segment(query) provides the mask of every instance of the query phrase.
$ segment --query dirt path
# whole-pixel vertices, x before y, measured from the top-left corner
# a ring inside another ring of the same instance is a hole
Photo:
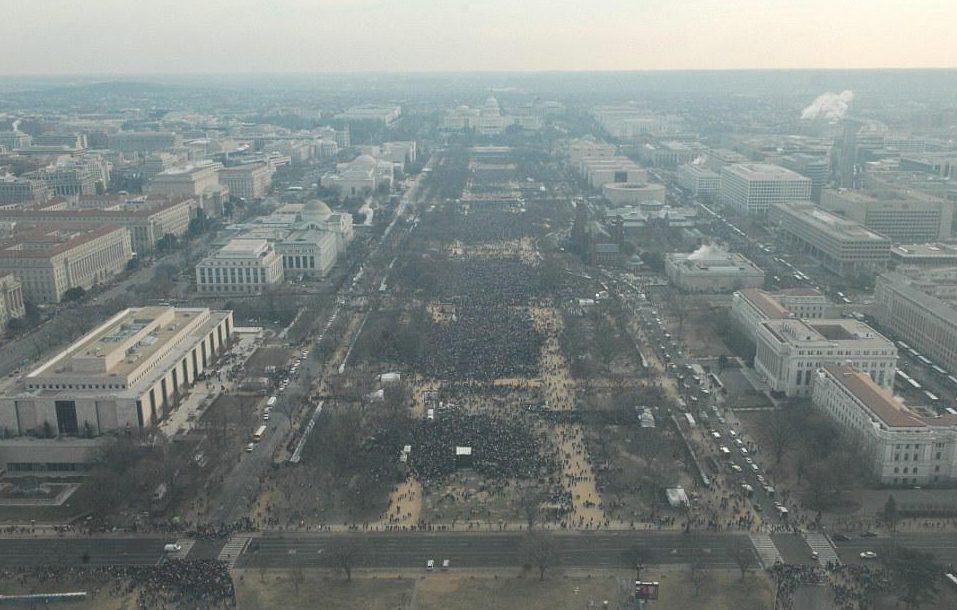
[[[390,496],[388,513],[374,526],[378,528],[410,526],[417,524],[421,520],[423,495],[421,483],[413,479],[409,478],[394,489]]]
[[[606,521],[601,505],[601,498],[597,488],[595,476],[584,442],[583,430],[579,424],[558,424],[551,427],[561,453],[562,485],[572,496],[573,512],[567,517],[571,527],[595,527]],[[575,385],[559,344],[559,338],[562,328],[562,319],[551,306],[538,305],[529,309],[538,330],[546,336],[542,351],[542,384],[545,389],[546,399],[550,407],[559,410],[573,410],[575,406]]]

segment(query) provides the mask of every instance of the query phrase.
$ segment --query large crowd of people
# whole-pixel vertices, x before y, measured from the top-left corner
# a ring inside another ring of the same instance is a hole
[[[534,376],[538,370],[540,353],[543,337],[535,328],[525,310],[508,307],[478,306],[465,303],[457,308],[452,321],[431,326],[427,344],[421,355],[421,371],[432,377],[446,379],[492,379]]]
[[[536,434],[529,425],[519,417],[494,416],[483,414],[468,415],[457,410],[447,410],[432,421],[423,421],[413,428],[411,438],[412,451],[408,463],[416,478],[424,483],[436,482],[455,472],[460,466],[466,466],[487,477],[498,479],[546,479],[554,475],[557,467],[554,456],[546,449],[548,445],[543,433]],[[471,447],[471,456],[456,456],[456,447]]]
[[[136,607],[143,610],[159,608],[197,609],[236,607],[234,584],[225,563],[217,560],[182,560],[170,559],[157,565],[147,566],[66,566],[52,565],[28,568],[1,570],[0,575],[5,583],[16,583],[18,589],[47,593],[62,591],[64,585],[75,585],[79,591],[85,590],[91,598],[106,596],[119,599],[135,598]]]

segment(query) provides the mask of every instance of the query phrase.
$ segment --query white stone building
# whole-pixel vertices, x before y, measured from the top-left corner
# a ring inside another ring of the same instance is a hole
[[[771,205],[786,201],[805,201],[810,199],[811,189],[811,180],[795,172],[776,165],[753,163],[742,163],[723,167],[720,174],[721,180],[719,197],[722,202],[740,214],[751,216],[761,216],[766,214]]]
[[[943,485],[957,481],[957,416],[949,413],[937,415],[933,409],[907,405],[887,388],[875,383],[870,376],[852,367],[844,366],[825,366],[815,372],[812,401],[815,408],[829,416],[841,429],[846,436],[861,447],[869,468],[881,484],[905,486]]]
[[[197,291],[202,294],[216,293],[221,294],[260,294],[269,287],[279,284],[284,280],[283,259],[269,242],[263,239],[246,239],[241,238],[233,240],[214,254],[203,259],[196,267]]]
[[[739,290],[733,294],[731,311],[732,317],[752,341],[756,340],[760,324],[768,320],[793,318],[802,319],[821,319],[829,316],[832,312],[827,297],[815,289],[807,288],[790,288],[773,293],[757,288]]]
[[[849,319],[815,320],[783,319],[771,319],[760,324],[757,335],[757,349],[753,368],[769,385],[771,390],[789,397],[810,395],[816,369],[830,365],[848,365],[856,367],[872,377],[878,385],[889,389],[893,388],[897,358],[897,349],[892,342],[864,323]]]

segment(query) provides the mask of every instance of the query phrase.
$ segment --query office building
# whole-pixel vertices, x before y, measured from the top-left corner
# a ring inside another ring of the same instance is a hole
[[[10,435],[61,436],[96,436],[109,432],[153,427],[165,417],[184,392],[211,364],[228,343],[234,328],[231,312],[198,308],[143,307],[123,310],[32,371],[0,398],[0,427]]]
[[[86,134],[70,133],[44,133],[34,137],[31,143],[32,146],[61,147],[67,150],[74,151],[80,151],[88,148]]]
[[[653,167],[659,167],[672,168],[689,163],[697,157],[697,151],[686,143],[675,141],[664,141],[656,144],[647,143],[639,147],[637,152],[642,162]]]
[[[203,259],[196,267],[197,291],[201,294],[260,294],[269,288],[284,281],[283,259],[266,239],[237,238],[231,241],[217,252]]]
[[[789,397],[810,396],[816,370],[826,365],[851,365],[866,373],[880,386],[892,390],[896,371],[897,350],[893,343],[862,322],[850,319],[813,320],[787,319],[770,319],[758,325],[754,369],[768,384],[771,391]]]
[[[867,229],[856,222],[835,215],[810,202],[777,203],[771,207],[769,218],[778,228],[781,238],[816,258],[829,270],[841,275],[878,272],[885,269],[890,256],[891,239]]]
[[[888,388],[874,382],[868,374],[849,366],[825,366],[816,371],[813,386],[812,403],[815,409],[827,415],[850,441],[860,448],[866,465],[881,484],[912,487],[953,483],[957,478],[957,415],[946,412],[940,415],[930,408],[918,405],[907,405]]]
[[[678,185],[690,192],[694,197],[710,201],[716,197],[720,188],[720,176],[715,172],[700,165],[689,164],[680,165],[677,171],[677,179]]]
[[[825,190],[820,204],[823,208],[859,223],[868,229],[881,234],[898,243],[921,243],[950,238],[954,214],[954,202],[913,191],[901,192],[890,191],[870,192],[855,190]]]
[[[11,151],[14,151],[31,145],[32,141],[32,136],[24,132],[18,131],[0,131],[0,145]]]
[[[210,217],[217,217],[222,215],[223,206],[231,194],[229,187],[220,183],[221,163],[202,163],[173,166],[156,174],[146,183],[145,192],[170,198],[191,198],[198,202],[199,207]]]
[[[57,227],[65,225],[96,226],[117,225],[126,227],[130,232],[134,252],[140,256],[151,255],[155,250],[159,241],[168,234],[179,238],[188,231],[192,208],[197,207],[194,199],[170,199],[152,196],[143,198],[138,197],[130,200],[120,197],[115,205],[101,209],[83,209],[78,206],[77,199],[57,199],[25,209],[0,209],[0,222],[10,222]]]
[[[645,182],[608,182],[603,184],[601,188],[602,194],[610,203],[617,205],[635,205],[647,202],[658,202],[663,205],[665,201],[666,189],[664,185]]]
[[[957,245],[937,242],[935,243],[907,244],[892,245],[890,261],[897,266],[924,267],[957,266]]]
[[[0,176],[0,205],[27,203],[35,201],[45,201],[53,196],[52,192],[45,182],[39,179],[34,179],[23,177],[15,177],[11,175]]]
[[[751,340],[756,341],[759,327],[764,321],[792,318],[810,320],[820,319],[834,315],[826,296],[813,288],[794,288],[771,292],[756,288],[737,291],[733,294],[731,311],[732,317]]]
[[[712,246],[704,246],[691,254],[671,253],[665,255],[665,271],[668,278],[673,285],[682,291],[696,293],[713,293],[730,292],[746,288],[758,288],[764,285],[765,273],[748,259],[737,253],[729,253]]]
[[[274,169],[271,164],[264,162],[248,164],[223,168],[219,173],[219,182],[228,189],[231,196],[247,200],[264,198],[271,188]]]
[[[59,227],[47,226],[17,233],[12,237],[0,241],[0,273],[14,273],[21,282],[24,299],[34,303],[59,303],[69,289],[80,288],[87,290],[97,284],[103,283],[125,270],[133,252],[128,228],[117,225],[106,225],[90,228],[64,225]]]
[[[805,201],[810,199],[811,180],[792,171],[776,165],[753,163],[744,163],[726,166],[721,169],[721,184],[719,194],[721,201],[738,213],[750,216],[764,216],[773,204],[788,201]]]
[[[614,183],[642,183],[647,181],[647,171],[626,157],[600,158],[585,157],[580,163],[579,170],[591,188],[600,190],[605,184]]]
[[[180,136],[174,133],[160,132],[121,132],[112,134],[108,137],[109,148],[120,153],[146,155],[157,152],[170,150],[183,145]]]
[[[873,312],[880,324],[920,353],[952,374],[957,374],[957,267],[920,269],[914,268],[885,273],[879,276],[875,287]]]
[[[345,111],[335,116],[336,120],[347,121],[366,121],[377,122],[389,125],[399,118],[401,114],[401,106],[389,105],[366,104],[351,107]]]
[[[781,166],[798,173],[810,179],[811,183],[810,199],[820,203],[823,190],[828,181],[830,170],[827,158],[823,155],[818,155],[806,153],[796,153],[782,156],[777,160]]]
[[[568,143],[568,154],[570,165],[574,168],[580,168],[583,160],[588,159],[604,159],[609,160],[617,155],[617,146],[598,141],[592,136],[587,136]]]
[[[25,303],[22,291],[22,284],[18,277],[12,273],[0,273],[0,327],[5,327],[13,319],[18,319],[25,316]]]

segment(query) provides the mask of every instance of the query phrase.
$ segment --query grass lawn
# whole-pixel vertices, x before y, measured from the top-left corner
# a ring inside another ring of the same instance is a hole
[[[545,582],[539,582],[537,572],[525,573],[512,569],[439,572],[425,574],[418,572],[395,573],[365,571],[354,573],[352,582],[346,582],[342,576],[325,571],[306,570],[297,594],[290,572],[279,570],[266,571],[264,583],[258,570],[244,570],[237,573],[236,584],[240,610],[265,608],[367,610],[464,610],[485,609],[506,610],[575,610],[592,607],[599,608],[606,599],[610,608],[616,608],[627,599],[633,576],[620,570],[557,570],[547,573]],[[770,587],[763,573],[751,573],[743,582],[737,571],[710,571],[696,596],[687,571],[675,569],[658,573],[649,569],[643,577],[661,582],[659,601],[655,605],[656,610],[684,610],[690,608],[742,610],[767,608],[770,598]]]

